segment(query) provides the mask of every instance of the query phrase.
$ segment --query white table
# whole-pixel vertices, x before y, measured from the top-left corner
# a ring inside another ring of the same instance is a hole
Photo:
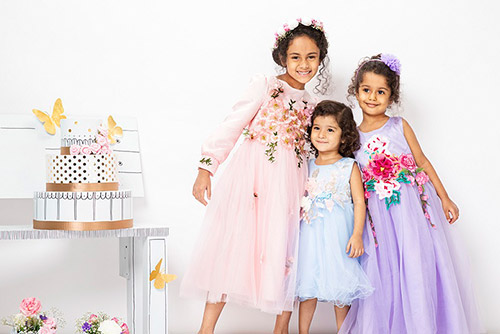
[[[93,238],[102,238],[119,237],[119,275],[127,279],[127,323],[132,334],[168,334],[168,291],[167,286],[160,290],[156,289],[149,280],[149,275],[160,259],[163,259],[161,268],[164,272],[168,272],[167,263],[167,237],[170,229],[163,227],[134,227],[129,229],[94,231],[33,230],[32,226],[25,225],[21,226],[0,226],[0,240],[27,240]]]

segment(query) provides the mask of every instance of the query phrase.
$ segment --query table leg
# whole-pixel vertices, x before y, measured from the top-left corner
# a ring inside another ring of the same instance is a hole
[[[162,261],[160,269],[162,273],[168,273],[167,258],[167,242],[166,237],[133,237],[131,238],[120,238],[120,276],[127,278],[127,323],[132,334],[168,334],[168,285],[161,289],[156,289],[151,281],[149,281],[149,276],[161,259]]]

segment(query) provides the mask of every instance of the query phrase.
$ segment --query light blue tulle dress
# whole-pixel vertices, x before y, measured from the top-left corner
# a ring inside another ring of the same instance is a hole
[[[351,304],[353,300],[369,296],[374,291],[368,278],[362,269],[358,259],[350,258],[346,252],[347,244],[352,234],[354,222],[353,206],[350,187],[350,177],[355,160],[350,158],[344,158],[330,165],[316,165],[314,158],[309,161],[309,176],[306,186],[306,194],[302,200],[302,218],[300,224],[300,231],[296,296],[301,301],[317,298],[320,302],[329,302],[341,307]]]

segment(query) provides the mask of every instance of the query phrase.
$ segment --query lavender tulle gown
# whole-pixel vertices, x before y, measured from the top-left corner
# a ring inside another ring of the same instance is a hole
[[[368,215],[364,240],[366,253],[361,259],[362,266],[375,288],[373,295],[363,300],[355,301],[339,333],[344,334],[406,334],[473,334],[480,333],[480,324],[471,282],[468,273],[468,260],[454,234],[453,228],[446,220],[439,197],[424,171],[417,168],[403,133],[402,118],[392,117],[382,128],[366,133],[360,132],[362,147],[355,155],[363,170],[363,176],[368,196]]]

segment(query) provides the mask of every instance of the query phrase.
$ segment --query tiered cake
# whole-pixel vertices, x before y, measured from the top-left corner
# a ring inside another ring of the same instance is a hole
[[[117,161],[109,145],[108,132],[101,124],[100,120],[90,119],[62,119],[61,124],[61,153],[57,155],[48,155],[46,192],[35,192],[34,205],[34,229],[80,230],[95,230],[128,228],[133,226],[132,211],[132,199],[130,190],[119,190],[117,167]]]

